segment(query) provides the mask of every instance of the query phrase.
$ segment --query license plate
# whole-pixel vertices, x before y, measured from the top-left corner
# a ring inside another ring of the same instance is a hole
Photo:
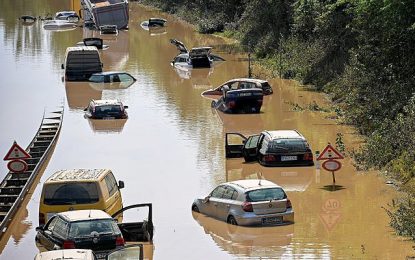
[[[105,259],[105,258],[107,254],[105,253],[99,253],[94,255],[99,259]]]
[[[102,119],[107,120],[111,120],[116,118],[114,117],[105,117]]]
[[[281,156],[281,161],[295,161],[297,160],[297,156]]]
[[[277,224],[282,223],[283,218],[281,217],[283,216],[281,216],[277,217],[263,218],[262,219],[262,224]]]

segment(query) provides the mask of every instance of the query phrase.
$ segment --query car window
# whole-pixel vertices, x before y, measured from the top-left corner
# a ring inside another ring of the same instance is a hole
[[[107,257],[108,260],[112,260],[131,259],[142,259],[142,254],[141,256],[142,248],[143,247],[137,246],[134,246],[130,247],[126,247],[113,252],[109,253]]]
[[[302,139],[276,139],[269,142],[268,147],[268,152],[275,152],[294,151],[305,151],[307,148],[307,143]]]
[[[249,202],[269,201],[270,200],[281,200],[286,198],[287,197],[285,193],[282,188],[268,188],[266,189],[261,189],[255,190],[248,192],[246,197]]]
[[[120,82],[121,81],[118,75],[119,74],[113,74],[115,75],[110,75],[110,82]]]
[[[237,90],[238,88],[239,82],[235,82],[231,83],[228,83],[228,85],[231,91],[232,90]]]
[[[112,173],[108,174],[107,175],[104,179],[104,181],[108,190],[109,194],[109,196],[111,196],[116,193],[116,192],[118,189],[116,181]]]
[[[241,82],[240,86],[238,87],[241,89],[246,89],[255,88],[257,87],[255,83],[249,82]]]
[[[252,148],[256,148],[258,145],[258,143],[260,135],[253,135],[255,136],[250,136],[246,142],[244,146],[244,148],[248,149]]]
[[[261,146],[259,147],[261,147],[259,151],[260,153],[264,154],[266,153],[268,148],[268,144],[270,141],[270,139],[268,135],[262,135],[264,136],[262,140]]]
[[[64,239],[67,237],[68,225],[68,223],[59,217],[57,217],[57,220],[53,229],[52,232],[53,235],[61,238]]]
[[[98,220],[78,221],[71,223],[69,234],[69,237],[73,238],[85,236],[90,236],[92,232],[96,232],[99,234],[105,234],[103,233],[112,234],[117,234],[121,233],[117,225],[113,219],[100,219]]]
[[[225,191],[223,195],[223,198],[226,199],[235,199],[233,198],[234,193],[237,193],[235,189],[231,187],[227,186]]]
[[[58,216],[57,218],[56,216],[52,218],[47,225],[46,230],[51,231],[52,231],[55,225],[58,218]]]
[[[104,80],[104,76],[102,75],[92,75],[89,79],[89,81],[93,82],[97,82],[97,83],[105,81]]]
[[[120,74],[119,73],[119,77],[121,81],[121,82],[132,81],[133,81],[133,77],[128,74],[124,73]]]
[[[99,196],[97,187],[96,183],[92,182],[82,182],[78,183],[64,183],[50,184],[46,185],[44,195],[44,204],[49,205],[65,205],[82,204],[86,204],[95,203],[99,201]]]
[[[223,186],[219,186],[213,190],[211,194],[211,197],[216,198],[222,198],[223,195],[225,191],[225,187]]]
[[[121,111],[121,106],[119,105],[104,105],[100,106],[96,106],[95,108],[95,112],[98,114],[107,113],[120,113]]]

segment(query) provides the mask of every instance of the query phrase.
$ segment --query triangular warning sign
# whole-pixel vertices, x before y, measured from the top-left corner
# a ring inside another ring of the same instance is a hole
[[[22,159],[26,159],[31,158],[31,155],[29,154],[15,142],[14,142],[12,146],[4,158],[5,162],[7,160]]]
[[[340,154],[334,147],[329,144],[327,146],[319,156],[317,159],[318,160],[339,159],[344,159],[343,155]]]
[[[321,220],[328,231],[332,231],[331,230],[338,222],[342,214],[333,212],[335,213],[328,212],[328,213],[319,213]]]

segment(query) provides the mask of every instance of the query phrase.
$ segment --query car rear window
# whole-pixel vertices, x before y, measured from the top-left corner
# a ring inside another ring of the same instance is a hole
[[[254,190],[247,192],[246,197],[247,201],[252,202],[266,201],[273,200],[279,200],[284,199],[287,197],[283,189],[281,188],[265,188],[267,189],[262,189]]]
[[[114,220],[110,219],[100,219],[96,220],[78,221],[71,223],[69,233],[69,237],[73,238],[78,237],[83,237],[90,236],[92,235],[90,234],[95,232],[99,234],[117,234],[121,233],[117,225]]]
[[[277,152],[296,151],[305,151],[307,148],[307,143],[302,139],[276,139],[268,143],[268,152]]]
[[[95,108],[95,112],[98,114],[120,114],[121,112],[121,106],[119,105],[104,105],[102,106],[96,106]]]
[[[96,183],[90,182],[85,182],[83,183],[67,183],[53,184],[49,184],[45,186],[44,197],[44,203],[47,205],[61,205],[84,204],[88,204],[95,203],[99,201],[99,196],[97,187]]]

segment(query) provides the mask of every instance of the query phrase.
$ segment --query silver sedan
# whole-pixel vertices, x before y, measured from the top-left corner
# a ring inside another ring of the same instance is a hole
[[[207,196],[203,198],[199,198],[194,201],[192,205],[192,210],[198,212],[202,213],[234,225],[277,225],[290,224],[294,222],[294,212],[291,203],[283,189],[274,183],[266,180],[240,180],[222,184],[217,187]]]

